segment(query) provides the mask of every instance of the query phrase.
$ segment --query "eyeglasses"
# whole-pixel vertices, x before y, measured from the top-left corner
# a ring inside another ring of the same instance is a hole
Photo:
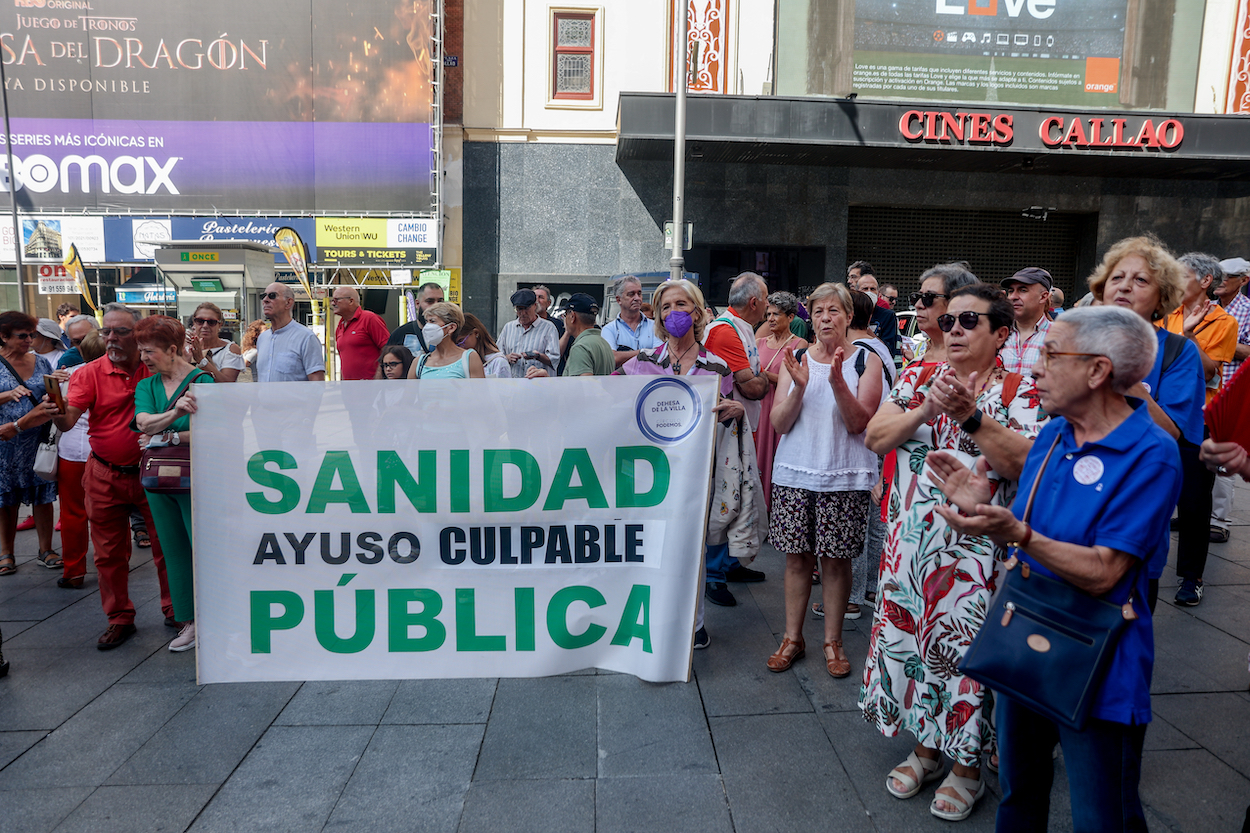
[[[265,293],[261,293],[260,297],[264,300],[275,300],[281,296],[281,293],[277,292],[269,292]]]
[[[1048,369],[1051,359],[1055,357],[1067,356],[1074,357],[1099,357],[1105,354],[1055,351],[1045,349],[1040,352],[1038,363],[1043,369]]]
[[[379,363],[384,369],[389,370],[401,367],[403,363],[399,361],[393,361],[391,362],[383,361]]]
[[[133,328],[109,327],[102,327],[99,331],[104,337],[108,337],[112,335],[116,335],[119,337],[124,337],[129,335],[133,332]]]
[[[988,317],[989,313],[982,313],[970,311],[966,311],[958,314],[958,316],[947,314],[939,315],[936,320],[939,328],[942,332],[951,332],[957,320],[963,330],[974,330],[978,325],[981,317]]]
[[[192,318],[193,324],[201,326],[218,326],[221,322],[215,319]]]
[[[16,340],[33,340],[35,334],[27,332],[25,333],[14,333],[9,337]]]
[[[926,307],[932,307],[935,299],[938,298],[949,299],[950,295],[931,292],[913,292],[909,297],[910,303],[914,306],[921,304]]]

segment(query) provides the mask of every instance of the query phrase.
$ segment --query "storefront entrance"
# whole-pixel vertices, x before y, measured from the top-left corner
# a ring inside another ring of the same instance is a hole
[[[1094,267],[1097,225],[1097,214],[1047,213],[1045,219],[1025,217],[1016,212],[923,208],[910,208],[850,205],[848,212],[847,261],[866,260],[874,266],[879,283],[893,283],[904,297],[918,288],[918,276],[934,264],[960,260],[968,261],[974,274],[986,282],[996,283],[1026,266],[1039,266],[1048,270],[1067,297],[1068,307],[1077,300],[1076,283],[1081,283],[1080,295],[1085,293],[1084,282]]]

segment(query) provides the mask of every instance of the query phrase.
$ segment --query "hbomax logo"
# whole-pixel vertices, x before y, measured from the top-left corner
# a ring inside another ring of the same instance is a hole
[[[45,155],[37,154],[24,157],[12,156],[18,189],[26,188],[37,193],[47,193],[59,185],[61,193],[68,193],[75,184],[82,193],[90,193],[98,182],[98,190],[106,193],[115,192],[123,194],[155,194],[161,187],[169,194],[181,194],[171,178],[175,166],[183,157],[170,157],[161,162],[152,157],[120,156],[110,161],[99,155],[67,155],[59,162]],[[8,188],[8,162],[0,155],[0,178]]]

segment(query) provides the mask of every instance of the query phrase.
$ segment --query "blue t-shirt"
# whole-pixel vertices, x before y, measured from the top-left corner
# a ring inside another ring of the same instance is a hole
[[[1142,401],[1129,398],[1135,412],[1103,439],[1077,446],[1071,425],[1062,417],[1053,418],[1040,432],[1024,465],[1012,511],[1021,518],[1033,481],[1057,433],[1060,437],[1035,497],[1030,523],[1036,532],[1052,539],[1085,546],[1105,546],[1148,561],[1162,543],[1166,551],[1172,508],[1176,505],[1181,485],[1181,468],[1176,441],[1154,423]],[[1126,626],[1091,712],[1092,717],[1122,724],[1145,724],[1151,720],[1150,689],[1154,655],[1152,621],[1147,601],[1148,572],[1136,563],[1104,598],[1122,605],[1131,595],[1139,618]],[[1059,578],[1026,553],[1017,551],[1018,557],[1051,578]]]
[[[1184,438],[1195,445],[1200,445],[1203,441],[1204,425],[1203,410],[1205,406],[1206,381],[1198,348],[1192,341],[1187,340],[1184,347],[1168,369],[1166,376],[1161,380],[1165,341],[1168,334],[1163,328],[1157,328],[1158,347],[1154,366],[1143,381],[1151,395],[1174,422]]]

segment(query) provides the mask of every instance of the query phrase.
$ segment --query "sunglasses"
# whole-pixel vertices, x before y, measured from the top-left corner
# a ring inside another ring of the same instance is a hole
[[[909,297],[910,303],[914,306],[921,304],[926,307],[931,307],[937,298],[949,299],[950,295],[931,292],[913,292]]]
[[[215,326],[220,325],[221,322],[215,319],[192,318],[193,325],[206,326]]]
[[[974,330],[978,325],[981,317],[988,317],[989,313],[982,313],[970,311],[966,311],[958,314],[958,316],[947,314],[940,315],[936,320],[939,329],[943,332],[951,332],[957,320],[963,330]]]
[[[281,293],[275,292],[267,292],[265,293],[261,293],[260,297],[264,300],[275,300],[280,297],[281,297]]]
[[[35,334],[27,332],[25,333],[14,333],[9,337],[16,340],[33,340]]]
[[[133,332],[133,328],[111,327],[105,327],[98,330],[104,337],[108,337],[112,335],[116,335],[119,337],[124,337],[129,335]]]

